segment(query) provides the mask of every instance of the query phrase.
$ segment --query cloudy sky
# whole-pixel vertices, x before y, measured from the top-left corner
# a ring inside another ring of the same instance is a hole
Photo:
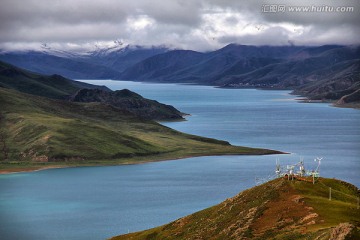
[[[166,45],[171,47],[204,51],[216,49],[230,43],[235,43],[253,45],[286,45],[359,44],[360,34],[360,0],[254,0],[250,1],[238,0],[1,0],[0,17],[0,48],[14,49],[37,48],[45,43],[49,46],[55,48],[78,49],[112,45],[115,41],[126,44],[149,45]],[[290,9],[295,6],[299,7],[313,7],[311,12],[294,12]]]

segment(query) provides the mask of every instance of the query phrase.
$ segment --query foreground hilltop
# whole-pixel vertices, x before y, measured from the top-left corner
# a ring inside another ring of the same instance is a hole
[[[357,205],[358,190],[355,186],[339,180],[321,178],[314,185],[310,182],[298,181],[290,181],[280,178],[244,191],[233,197],[217,205],[177,220],[169,224],[148,230],[124,235],[112,238],[114,240],[130,239],[134,240],[169,239],[223,239],[327,239],[360,239],[360,210]],[[331,186],[331,200],[329,200],[329,190]]]

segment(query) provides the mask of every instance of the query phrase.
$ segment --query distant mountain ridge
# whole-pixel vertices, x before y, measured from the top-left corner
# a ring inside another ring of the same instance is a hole
[[[138,46],[131,46],[102,49],[85,54],[57,52],[53,55],[51,51],[43,52],[0,52],[0,58],[13,64],[34,71],[50,74],[59,74],[76,79],[115,79],[172,83],[192,83],[230,88],[256,88],[279,89],[292,89],[297,94],[304,95],[312,100],[336,101],[340,104],[349,103],[360,103],[360,99],[354,94],[359,88],[360,77],[359,72],[360,46],[325,45],[321,46],[253,46],[234,44],[230,44],[220,49],[209,52],[199,52],[188,50],[172,50],[162,46],[149,48]],[[352,97],[340,100],[344,95],[351,95]]]
[[[360,98],[352,94],[359,89],[360,76],[359,72],[360,46],[347,46],[329,45],[317,47],[299,47],[293,46],[275,47],[263,46],[257,47],[231,44],[214,52],[205,53],[189,52],[182,50],[176,52],[171,51],[146,59],[125,70],[121,75],[123,79],[142,81],[169,82],[176,83],[187,82],[231,88],[251,88],[284,89],[295,90],[294,93],[305,96],[313,100],[337,101],[338,105],[351,102],[360,103]],[[345,101],[339,101],[343,97],[349,94],[353,96]]]
[[[49,75],[56,74],[64,76],[73,79],[119,79],[122,71],[136,63],[154,55],[166,52],[166,51],[170,50],[164,46],[150,47],[128,45],[123,47],[121,46],[105,48],[99,48],[95,50],[86,52],[73,52],[48,48],[44,48],[41,50],[17,51],[0,51],[0,60],[4,61],[27,70]]]

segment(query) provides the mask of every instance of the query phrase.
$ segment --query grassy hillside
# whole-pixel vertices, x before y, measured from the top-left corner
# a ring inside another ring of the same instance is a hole
[[[141,232],[133,233],[112,238],[114,240],[130,239],[135,240],[168,239],[202,239],[210,240],[217,239],[221,240],[230,239],[314,239],[322,240],[329,239],[360,239],[360,211],[357,206],[358,189],[352,185],[338,180],[321,178],[315,185],[309,182],[297,181],[290,181],[280,178],[244,191],[236,196],[217,205],[185,217],[163,226]],[[332,197],[329,201],[329,187],[332,187]]]
[[[61,99],[78,102],[99,102],[111,105],[120,109],[126,110],[142,118],[156,120],[183,120],[183,114],[172,106],[163,104],[153,100],[147,99],[135,93],[125,89],[124,90],[112,91],[104,86],[99,86],[71,80],[58,75],[48,76],[30,72],[6,63],[0,61],[0,87],[18,90],[18,91],[40,96],[56,99]]]
[[[89,84],[74,81],[70,80],[58,75],[54,75],[48,76],[35,73],[31,72],[25,70],[6,63],[0,61],[0,87],[8,88],[31,94],[58,99],[63,99],[83,88],[98,88],[110,91],[110,90],[103,86],[97,86]]]
[[[115,164],[181,158],[191,156],[226,154],[270,154],[276,152],[273,151],[232,146],[226,142],[184,134],[163,126],[153,121],[142,120],[125,110],[121,110],[101,103],[75,103],[49,99],[32,95],[24,94],[11,89],[0,88],[0,168],[9,168],[37,164],[52,165],[56,163],[77,164]]]

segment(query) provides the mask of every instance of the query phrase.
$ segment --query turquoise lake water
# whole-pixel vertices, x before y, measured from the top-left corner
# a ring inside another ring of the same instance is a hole
[[[315,103],[310,104],[298,103],[288,91],[267,91],[248,89],[220,89],[207,86],[164,84],[149,84],[114,81],[86,81],[95,84],[105,84],[113,90],[127,88],[149,98],[173,105],[183,112],[191,114],[186,121],[165,123],[162,124],[184,132],[226,140],[235,145],[240,145],[275,149],[291,153],[290,155],[265,156],[226,156],[204,157],[127,166],[54,169],[44,171],[6,175],[0,175],[0,227],[1,239],[105,239],[115,235],[154,227],[218,203],[255,184],[255,178],[265,179],[274,173],[275,159],[279,158],[281,164],[297,163],[302,156],[305,162],[305,167],[311,169],[315,167],[314,158],[320,156],[324,158],[320,170],[322,176],[342,179],[360,187],[360,124],[360,110],[335,108],[327,104]]]

